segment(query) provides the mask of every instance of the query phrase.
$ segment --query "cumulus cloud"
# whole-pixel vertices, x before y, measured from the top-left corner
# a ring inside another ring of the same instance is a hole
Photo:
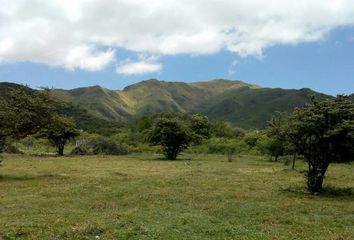
[[[135,52],[156,55],[190,54],[195,55],[216,53],[222,50],[230,51],[242,57],[253,56],[261,56],[265,48],[280,44],[296,44],[321,40],[334,28],[354,24],[354,2],[350,0],[267,0],[192,0],[148,0],[50,0],[0,0],[0,62],[12,62],[27,61],[72,69],[82,69],[92,71],[100,70],[115,61],[115,53],[119,54],[119,48]],[[155,70],[159,64],[148,62],[139,60],[142,66],[155,66]]]
[[[129,75],[137,75],[151,73],[160,72],[162,69],[162,64],[155,62],[159,59],[158,58],[153,56],[151,57],[139,56],[139,60],[134,62],[129,59],[126,60],[119,63],[116,68],[116,72],[120,74]]]

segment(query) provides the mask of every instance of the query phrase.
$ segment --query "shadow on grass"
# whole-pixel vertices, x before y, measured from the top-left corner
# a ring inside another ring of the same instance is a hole
[[[289,186],[291,187],[284,187],[280,189],[280,191],[288,193],[298,194],[303,195],[307,195],[325,197],[354,197],[354,189],[350,187],[346,188],[335,187],[333,186],[328,186],[324,187],[321,193],[318,193],[312,194],[304,187],[295,187]]]
[[[332,197],[338,196],[343,197],[354,197],[354,189],[350,187],[344,188],[340,188],[332,186],[328,186],[324,188],[323,189],[323,193],[322,191],[321,195]]]
[[[13,175],[0,175],[0,181],[22,181],[33,180],[50,179],[62,179],[66,177],[59,174],[45,174],[43,175],[39,175],[33,176],[25,175],[21,176]]]
[[[156,157],[158,158],[153,158],[150,160],[160,161],[171,162],[186,161],[192,160],[192,158],[188,157],[178,157],[177,159],[173,160],[167,159],[164,157]]]
[[[167,159],[164,155],[160,154],[155,154],[148,157],[144,157],[144,160],[153,161],[160,161],[171,162],[188,161],[193,159],[187,155],[188,156],[181,154],[179,154],[177,158],[178,159],[173,160]]]

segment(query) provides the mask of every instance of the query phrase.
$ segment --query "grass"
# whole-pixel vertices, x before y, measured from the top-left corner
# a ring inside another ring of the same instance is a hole
[[[246,156],[238,158],[233,162],[227,162],[226,156],[208,155],[183,155],[179,161],[164,161],[153,155],[62,157],[39,157],[23,155],[5,155],[0,170],[0,239],[288,239],[354,239],[354,196],[351,188],[354,184],[354,164],[330,165],[325,183],[326,190],[324,195],[310,195],[303,190],[305,185],[302,171],[306,169],[305,163],[298,163],[296,171],[289,170],[290,167],[280,163],[269,162],[259,157]]]

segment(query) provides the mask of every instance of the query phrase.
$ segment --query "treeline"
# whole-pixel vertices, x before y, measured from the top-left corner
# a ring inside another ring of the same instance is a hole
[[[267,154],[276,159],[281,155],[272,151],[272,143],[264,131],[255,130],[249,131],[233,126],[225,120],[210,121],[207,117],[199,114],[193,115],[178,113],[165,113],[142,117],[134,120],[129,123],[117,122],[108,122],[88,115],[85,111],[72,105],[61,102],[52,98],[47,90],[35,91],[24,86],[15,88],[3,94],[0,100],[0,119],[1,123],[0,130],[0,151],[17,152],[12,143],[18,142],[28,149],[36,145],[44,146],[48,143],[55,147],[57,153],[63,156],[65,144],[69,143],[77,147],[72,150],[72,154],[121,154],[139,152],[164,153],[168,159],[175,159],[182,150],[197,153],[216,153],[227,154],[231,162],[234,154],[246,153],[251,154]],[[285,154],[286,150],[280,153]]]

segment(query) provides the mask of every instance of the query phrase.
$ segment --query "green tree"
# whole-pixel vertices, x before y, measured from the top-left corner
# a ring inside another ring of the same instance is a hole
[[[279,157],[284,155],[285,151],[285,146],[284,142],[280,139],[276,138],[269,138],[269,140],[266,144],[266,149],[268,153],[271,157],[271,158],[274,157],[274,160],[277,161]]]
[[[192,116],[190,120],[190,127],[191,129],[194,133],[195,134],[194,141],[196,144],[199,144],[203,141],[201,140],[208,139],[211,135],[211,125],[207,116],[202,115],[198,114],[196,114]]]
[[[324,177],[330,163],[335,162],[339,163],[344,162],[349,162],[354,160],[354,105],[348,96],[337,96],[336,98],[319,102],[313,100],[310,106],[300,109],[295,109],[290,118],[286,130],[287,135],[292,144],[294,144],[296,151],[306,159],[309,167],[307,175],[307,184],[309,191],[313,193],[322,191]]]
[[[268,125],[265,131],[266,137],[267,135],[267,140],[264,145],[266,152],[277,161],[279,156],[282,156],[286,154],[291,153],[290,148],[291,145],[288,140],[286,135],[286,131],[284,127],[286,122],[288,118],[288,114],[283,112],[277,112],[268,123]]]
[[[46,127],[41,130],[41,135],[47,137],[51,144],[55,147],[58,154],[58,155],[62,156],[64,153],[64,147],[67,142],[71,139],[75,138],[78,134],[78,132],[75,128],[75,125],[72,119],[61,115],[53,115],[51,118],[50,122]]]
[[[6,93],[0,100],[0,152],[6,143],[12,140],[17,140],[36,133],[43,127],[47,125],[54,108],[54,102],[49,95],[48,90],[39,91],[35,91],[23,86],[15,88]]]
[[[190,128],[184,122],[179,119],[175,118],[158,118],[154,124],[150,133],[149,140],[151,144],[156,145],[161,145],[164,153],[167,159],[172,160],[176,160],[177,156],[183,149],[187,148],[192,140],[192,132]]]
[[[236,127],[232,127],[231,124],[223,119],[219,119],[211,123],[211,134],[216,137],[229,138],[241,138],[245,136],[245,130],[244,130],[241,128]]]
[[[258,130],[252,130],[254,131],[247,132],[243,138],[243,140],[247,146],[248,146],[249,150],[255,148],[257,145],[257,143],[262,136],[262,132]]]

